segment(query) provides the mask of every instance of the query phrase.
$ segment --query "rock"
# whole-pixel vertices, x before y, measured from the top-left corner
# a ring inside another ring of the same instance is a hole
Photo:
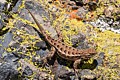
[[[90,12],[91,11],[95,11],[97,7],[97,3],[95,1],[91,1],[88,3],[89,7]]]
[[[95,79],[96,80],[96,75],[89,70],[85,69],[83,71],[82,69],[80,76],[81,74],[81,80],[94,80]]]
[[[82,49],[88,48],[87,42],[86,44],[85,41],[86,36],[84,34],[80,33],[78,33],[78,34],[71,37],[72,39],[71,40],[74,48],[75,47],[79,49],[81,49],[84,48]]]
[[[26,66],[23,72],[23,75],[26,76],[30,76],[34,73],[33,72],[30,68],[29,66]]]
[[[103,60],[105,56],[103,55],[106,53],[102,52],[99,54],[99,58],[98,59],[97,58],[98,66],[101,66],[103,64]]]
[[[9,44],[12,40],[13,35],[11,35],[13,34],[9,32],[4,35],[3,39],[0,39],[0,43],[2,46],[0,48],[0,56],[1,58],[4,52],[5,52],[5,48],[7,48]]]
[[[0,30],[2,30],[4,24],[2,20],[0,18]]]
[[[19,8],[19,6],[22,4],[22,0],[13,0],[13,4],[12,2],[13,6],[13,7],[11,11],[15,13],[18,12]]]
[[[6,0],[0,0],[0,4],[1,2],[2,4],[6,2]]]
[[[112,14],[114,13],[111,12],[114,12],[114,7],[112,6],[108,6],[104,11],[105,16],[108,17],[112,18]]]
[[[36,42],[35,47],[37,47],[37,49],[46,49],[46,43],[43,41],[39,41],[41,42]]]
[[[88,10],[86,8],[82,7],[81,7],[77,10],[79,11],[75,14],[81,18],[79,19],[83,19],[84,21],[85,17],[86,13],[87,15]]]
[[[4,63],[0,65],[0,80],[10,80],[8,79],[12,80],[16,80],[19,79],[18,76],[19,75],[18,71],[16,71],[14,67],[16,67],[12,64],[8,63]]]
[[[3,58],[5,59],[3,60],[10,63],[15,62],[19,59],[13,54],[11,53],[4,53]]]
[[[1,59],[2,55],[5,51],[5,49],[4,48],[0,46],[0,57]]]
[[[13,34],[9,32],[5,34],[4,41],[2,44],[3,47],[8,47],[8,45],[12,40]]]
[[[96,27],[100,28],[101,29],[99,30],[104,32],[105,30],[109,30],[115,32],[116,33],[120,33],[120,22],[118,21],[113,20],[113,18],[108,18],[110,17],[106,18],[105,16],[103,16],[99,17],[95,22],[88,22],[91,24]]]
[[[67,69],[65,66],[58,64],[57,59],[52,67],[52,72],[55,76],[54,75],[55,80],[60,80],[58,79],[62,80],[60,79],[69,80],[70,79],[71,80],[70,76],[71,77],[73,77],[75,75],[73,70],[71,69]]]

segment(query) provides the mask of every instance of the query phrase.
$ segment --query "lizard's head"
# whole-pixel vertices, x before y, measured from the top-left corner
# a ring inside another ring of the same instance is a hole
[[[84,52],[84,54],[86,58],[90,58],[94,56],[96,54],[97,54],[96,50],[92,48],[90,48]]]
[[[88,50],[90,55],[94,55],[97,54],[96,50],[92,48],[91,48]]]

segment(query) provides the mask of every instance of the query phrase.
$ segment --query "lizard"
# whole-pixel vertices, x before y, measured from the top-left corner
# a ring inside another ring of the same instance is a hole
[[[88,60],[93,56],[96,54],[97,54],[97,52],[94,48],[82,49],[78,49],[67,45],[63,42],[59,40],[55,39],[54,39],[49,35],[48,35],[44,29],[39,23],[37,20],[30,11],[30,10],[27,9],[30,14],[35,22],[39,29],[41,34],[43,35],[44,39],[51,47],[51,49],[50,53],[45,57],[41,59],[44,61],[45,64],[47,61],[47,59],[51,59],[57,50],[57,54],[61,57],[67,60],[73,61],[74,63],[73,64],[73,68],[74,70],[77,69],[78,64],[80,64],[80,61],[83,59],[87,59]]]

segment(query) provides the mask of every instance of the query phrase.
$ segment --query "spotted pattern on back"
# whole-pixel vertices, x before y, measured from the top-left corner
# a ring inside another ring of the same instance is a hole
[[[81,48],[81,50],[73,48],[73,47],[65,45],[66,44],[62,42],[54,39],[47,35],[46,36],[47,41],[51,44],[49,45],[51,45],[55,47],[58,53],[58,55],[66,59],[71,60],[76,60],[82,58],[87,58],[87,54],[89,57],[89,51],[92,52],[92,48],[91,50],[87,49],[89,50],[85,49],[87,50],[82,50]]]

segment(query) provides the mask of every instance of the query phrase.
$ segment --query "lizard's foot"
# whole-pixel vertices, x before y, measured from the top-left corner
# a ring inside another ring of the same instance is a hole
[[[47,63],[49,59],[50,61],[53,56],[55,52],[55,48],[53,47],[51,47],[51,51],[44,57],[42,58],[40,62],[41,62],[43,68],[44,66],[45,68],[45,66]]]
[[[43,58],[39,59],[36,60],[36,65],[37,63],[39,67],[45,67],[46,63],[47,65],[47,60],[44,56]]]
[[[79,71],[77,69],[73,68],[74,70],[75,76],[75,80],[79,79],[78,78]]]
[[[74,69],[75,76],[74,80],[80,80],[81,74],[82,69],[76,69],[72,68]]]
[[[41,67],[45,67],[45,66],[47,63],[47,58],[42,58],[41,61]]]
[[[77,68],[78,64],[80,64],[81,59],[79,59],[75,61],[73,65],[73,67],[75,74],[75,78],[78,79],[79,70],[78,72]]]

